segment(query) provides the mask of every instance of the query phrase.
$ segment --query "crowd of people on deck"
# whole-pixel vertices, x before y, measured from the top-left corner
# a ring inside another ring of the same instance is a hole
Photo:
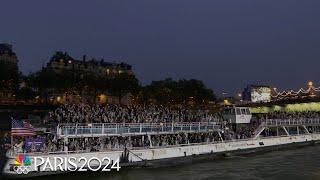
[[[213,114],[209,113],[209,110],[204,109],[202,110],[198,109],[196,110],[183,107],[170,107],[151,105],[146,106],[142,105],[138,105],[124,106],[112,104],[100,105],[78,104],[79,105],[71,104],[73,105],[65,104],[53,111],[49,112],[49,117],[44,120],[44,124],[51,123],[125,123],[153,123],[176,122],[193,122],[212,121],[219,118],[217,114]]]
[[[91,137],[85,137],[69,138],[67,143],[62,139],[57,139],[50,135],[40,137],[46,140],[40,145],[42,146],[37,146],[37,141],[35,137],[33,142],[31,139],[31,146],[29,143],[25,138],[19,138],[15,140],[13,148],[15,152],[60,152],[68,151],[75,152],[90,152],[112,150],[122,150],[125,148],[131,149],[140,148],[165,147],[170,146],[186,144],[209,143],[218,142],[222,140],[230,140],[232,139],[231,135],[224,132],[219,133],[215,132],[195,132],[191,133],[163,134],[150,135],[130,136],[125,136]]]
[[[216,122],[222,119],[221,113],[212,113],[207,109],[192,109],[181,106],[179,107],[169,107],[153,105],[134,105],[124,106],[113,104],[100,105],[78,104],[65,104],[52,111],[50,111],[48,117],[44,119],[43,123],[46,124],[71,123],[155,123],[178,122],[209,122],[214,121]],[[285,112],[279,111],[259,115],[257,119],[261,120],[268,119],[291,119],[314,118],[320,118],[320,112]]]
[[[222,115],[210,113],[207,109],[196,110],[183,107],[170,107],[150,105],[149,106],[137,105],[128,106],[114,105],[107,104],[107,105],[72,104],[72,105],[65,104],[53,111],[49,112],[48,117],[44,119],[43,124],[73,123],[151,123],[186,122],[220,122],[221,127],[220,131],[190,132],[167,134],[155,134],[135,136],[127,136],[87,137],[69,138],[67,143],[62,139],[58,139],[52,135],[45,135],[37,138],[45,140],[39,145],[34,145],[32,141],[21,138],[16,139],[13,143],[15,152],[52,152],[73,151],[83,151],[88,152],[110,150],[117,150],[127,148],[146,148],[198,143],[208,143],[224,141],[228,140],[252,138],[255,130],[259,125],[261,120],[270,119],[292,119],[315,118],[320,118],[320,112],[275,112],[258,115],[249,125],[235,127],[231,124],[227,124],[227,121],[223,121]],[[5,135],[5,140],[9,145],[9,138]]]

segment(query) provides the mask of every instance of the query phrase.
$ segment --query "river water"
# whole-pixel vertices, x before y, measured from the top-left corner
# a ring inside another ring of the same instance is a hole
[[[186,180],[190,179],[209,180],[280,180],[315,180],[320,179],[320,145],[316,146],[310,146],[302,148],[269,152],[262,154],[258,154],[242,157],[231,157],[226,159],[213,161],[206,161],[181,165],[172,167],[150,168],[138,168],[122,169],[118,172],[100,173],[72,174],[58,175],[54,176],[33,178],[31,179],[62,180],[133,180],[172,180]]]

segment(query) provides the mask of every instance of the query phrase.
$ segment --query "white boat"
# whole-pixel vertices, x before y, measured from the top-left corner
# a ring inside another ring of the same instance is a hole
[[[7,153],[7,161],[3,170],[4,174],[9,177],[23,177],[38,176],[71,172],[77,171],[82,167],[90,171],[100,170],[105,167],[108,170],[119,170],[120,167],[137,166],[151,166],[183,162],[195,159],[205,159],[209,157],[218,157],[234,153],[250,153],[284,147],[311,144],[320,141],[320,119],[267,119],[260,123],[260,126],[256,127],[252,137],[244,139],[233,139],[227,140],[223,138],[224,130],[223,125],[210,122],[176,123],[152,124],[143,123],[139,124],[59,124],[56,129],[55,133],[58,139],[63,139],[66,144],[70,139],[81,138],[98,137],[102,138],[109,137],[123,137],[140,136],[147,137],[151,143],[152,136],[162,134],[168,134],[210,132],[215,134],[219,140],[209,141],[198,143],[188,143],[173,145],[155,146],[151,144],[147,147],[126,147],[101,150],[96,152],[80,151],[68,151],[68,147],[61,152],[55,152],[25,153],[21,154],[31,160],[30,163],[22,168],[17,167],[16,163],[17,157],[20,153],[16,153],[11,151]],[[235,106],[233,110],[228,110],[227,116],[230,121],[237,125],[250,122],[251,114],[247,109],[238,111]],[[56,168],[57,160],[66,160],[62,164],[62,168]],[[73,166],[66,162],[71,158],[76,159]],[[39,163],[40,159],[45,159],[46,162]],[[54,164],[55,168],[50,170],[50,165]],[[80,159],[86,159],[83,161],[77,161]]]

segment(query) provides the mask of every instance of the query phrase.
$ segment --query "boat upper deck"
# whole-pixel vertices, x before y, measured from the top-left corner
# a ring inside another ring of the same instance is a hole
[[[57,127],[57,136],[61,138],[64,137],[75,137],[77,136],[88,137],[97,136],[95,137],[104,136],[123,136],[153,134],[169,134],[183,132],[196,132],[217,131],[221,131],[222,126],[214,122],[193,122],[191,123],[103,123],[81,124],[59,124]],[[268,119],[262,121],[260,127],[295,126],[313,126],[320,125],[320,119],[310,119]]]
[[[193,122],[191,123],[122,123],[104,123],[82,124],[59,124],[57,127],[57,133],[58,137],[64,137],[69,136],[67,137],[78,136],[109,136],[132,135],[157,134],[167,134],[183,132],[197,132],[214,130],[219,131],[221,128],[221,126],[214,122]]]

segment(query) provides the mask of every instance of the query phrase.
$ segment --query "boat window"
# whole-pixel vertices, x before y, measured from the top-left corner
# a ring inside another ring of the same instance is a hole
[[[240,108],[236,108],[236,113],[237,115],[241,115]]]
[[[231,111],[231,115],[235,115],[235,109],[230,109]]]
[[[231,109],[226,109],[224,110],[224,114],[229,115],[234,115],[235,113],[234,109],[229,108]]]
[[[241,110],[241,114],[244,115],[246,114],[246,109],[242,108]]]
[[[249,109],[246,109],[246,114],[249,115],[251,114]]]

